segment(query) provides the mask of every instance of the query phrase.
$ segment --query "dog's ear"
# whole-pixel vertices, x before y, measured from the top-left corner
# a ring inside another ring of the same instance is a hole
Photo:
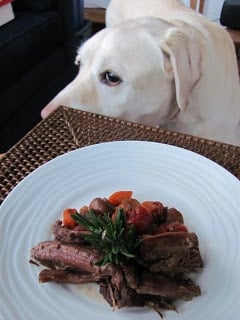
[[[165,55],[164,66],[164,70],[166,74],[170,77],[174,77],[175,84],[176,90],[176,98],[178,106],[180,110],[184,110],[188,104],[191,91],[195,87],[201,76],[202,68],[201,66],[202,62],[202,58],[201,49],[198,43],[195,41],[186,33],[177,28],[171,28],[166,32],[164,41],[160,45]]]

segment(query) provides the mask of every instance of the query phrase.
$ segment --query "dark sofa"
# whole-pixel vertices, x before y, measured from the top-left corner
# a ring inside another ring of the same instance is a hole
[[[68,83],[74,78],[77,72],[77,68],[74,64],[74,58],[78,46],[91,35],[91,26],[90,22],[84,20],[84,11],[83,0],[14,0],[13,5],[15,19],[8,23],[0,27],[0,140],[0,153],[5,152],[41,120],[40,115],[41,108],[48,102]]]
[[[240,18],[239,20],[240,14],[240,0],[225,0],[221,11],[220,20],[221,25],[227,27],[228,31],[233,39],[235,45],[238,62],[238,66],[239,74],[240,76],[240,44],[239,40],[240,36]]]
[[[222,8],[220,18],[220,22],[222,25],[232,29],[240,30],[240,0],[225,0]]]

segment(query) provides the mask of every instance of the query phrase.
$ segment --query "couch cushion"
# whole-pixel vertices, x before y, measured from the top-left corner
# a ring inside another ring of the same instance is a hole
[[[224,1],[220,17],[220,23],[224,26],[228,27],[229,28],[240,30],[240,0],[227,0],[225,1]]]
[[[0,69],[0,89],[7,87],[11,82],[21,77],[21,73],[25,72],[52,52],[61,42],[62,35],[61,18],[57,12],[53,11],[48,11],[39,13],[17,12],[15,20],[5,25],[0,28],[0,62],[1,60]]]
[[[26,9],[35,11],[39,11],[46,10],[52,8],[53,4],[54,4],[54,0],[15,0],[13,4],[14,8],[19,9]]]

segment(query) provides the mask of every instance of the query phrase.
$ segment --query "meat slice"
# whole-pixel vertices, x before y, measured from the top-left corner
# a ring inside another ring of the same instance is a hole
[[[130,307],[137,306],[144,306],[145,304],[144,297],[138,295],[134,289],[129,286],[129,283],[135,288],[138,284],[137,274],[133,275],[133,268],[129,266],[124,265],[124,269],[122,266],[116,267],[112,276],[99,282],[100,287],[99,290],[100,293],[108,303],[108,304],[114,308]]]
[[[172,279],[168,277],[161,274],[155,275],[157,274],[152,274],[148,272],[144,272],[141,276],[141,284],[135,289],[138,294],[148,295],[159,296],[167,298],[173,301],[177,299],[190,300],[194,297],[201,295],[200,287],[192,282],[192,280],[188,279],[181,278],[177,279]]]
[[[107,280],[104,280],[99,283],[99,291],[100,293],[111,307],[121,309],[119,308],[126,307],[138,307],[136,306],[143,307],[145,304],[144,297],[140,295],[137,294],[135,290],[129,288],[125,282],[124,281],[119,289],[115,287],[111,281]]]
[[[183,232],[168,232],[164,233],[155,235],[147,235],[143,236],[142,241],[140,247],[140,257],[142,260],[145,267],[152,272],[161,272],[170,274],[187,273],[196,271],[196,269],[203,267],[203,261],[200,253],[198,239],[195,233]]]
[[[125,264],[120,266],[124,276],[125,281],[128,287],[135,290],[137,294],[146,295],[166,297],[172,301],[180,298],[184,300],[191,300],[192,298],[201,294],[200,287],[191,280],[182,275],[178,275],[172,278],[162,273],[152,273],[143,269],[142,270],[137,266],[133,264],[125,265]]]
[[[76,244],[80,244],[85,242],[84,237],[88,232],[86,231],[71,229],[68,228],[62,225],[62,221],[58,220],[54,225],[53,223],[52,229],[55,240],[57,240],[63,243]]]
[[[115,285],[115,278],[113,277],[100,280],[100,292],[108,303],[113,307],[117,308],[149,305],[155,309],[160,313],[161,308],[171,310],[176,310],[174,303],[177,299],[189,300],[201,294],[200,287],[194,284],[190,279],[180,278],[170,278],[162,274],[154,274],[145,271],[137,275],[133,271],[133,267],[124,265],[124,268],[121,267],[118,271],[120,275],[120,281],[118,281],[118,286]]]
[[[80,284],[92,282],[98,282],[103,276],[98,273],[93,274],[88,272],[77,272],[73,270],[59,269],[43,269],[39,274],[39,282],[45,283],[46,282],[70,283],[73,284]]]
[[[91,273],[100,273],[104,271],[107,267],[100,267],[95,264],[101,259],[101,254],[96,250],[87,246],[74,245],[68,244],[63,244],[60,242],[55,240],[53,241],[47,241],[39,243],[38,245],[32,248],[31,253],[31,259],[32,259],[50,268],[63,268],[70,267],[74,269],[85,271]]]

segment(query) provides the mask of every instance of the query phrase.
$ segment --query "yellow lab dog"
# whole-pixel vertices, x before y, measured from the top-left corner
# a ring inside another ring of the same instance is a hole
[[[107,27],[99,32],[91,38],[79,49],[76,60],[79,65],[79,72],[75,79],[54,98],[42,111],[43,119],[61,104],[66,106],[154,126],[161,126],[168,129],[233,144],[240,145],[240,88],[235,48],[229,35],[222,27],[208,20],[202,15],[185,6],[181,0],[112,0],[107,10],[106,19]]]

